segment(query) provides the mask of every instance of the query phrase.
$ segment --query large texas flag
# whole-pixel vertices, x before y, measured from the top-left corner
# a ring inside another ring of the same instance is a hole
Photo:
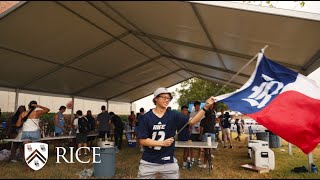
[[[317,146],[320,141],[320,87],[312,80],[303,75],[297,73],[268,59],[261,53],[260,52],[255,70],[249,79],[240,89],[235,92],[219,96],[215,98],[217,102],[221,101],[228,105],[229,108],[234,111],[238,111],[249,116],[272,132],[278,135],[287,141],[299,147],[304,153],[308,154]]]

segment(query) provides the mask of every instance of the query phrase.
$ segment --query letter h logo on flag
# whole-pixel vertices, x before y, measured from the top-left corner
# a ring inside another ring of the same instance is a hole
[[[240,112],[249,116],[272,132],[278,135],[287,141],[299,147],[306,154],[310,153],[318,144],[320,140],[320,87],[312,80],[303,75],[299,74],[266,58],[261,52],[258,57],[256,68],[249,79],[238,91],[222,95],[216,97],[216,102],[224,102],[231,110]]]

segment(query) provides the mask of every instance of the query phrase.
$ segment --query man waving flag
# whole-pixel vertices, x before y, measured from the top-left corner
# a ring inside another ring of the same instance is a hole
[[[278,135],[287,141],[299,147],[304,153],[308,154],[317,146],[320,141],[320,87],[312,80],[303,75],[299,74],[268,59],[261,53],[260,52],[255,70],[249,79],[238,91],[216,97],[216,101],[224,102],[231,110],[240,112],[249,116],[272,132]]]

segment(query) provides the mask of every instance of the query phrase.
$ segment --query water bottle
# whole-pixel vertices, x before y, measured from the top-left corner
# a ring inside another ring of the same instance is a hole
[[[207,138],[207,145],[210,146],[212,145],[211,136],[212,135],[208,135]]]
[[[318,169],[316,165],[312,163],[311,164],[311,172],[313,173],[317,173],[318,171]]]

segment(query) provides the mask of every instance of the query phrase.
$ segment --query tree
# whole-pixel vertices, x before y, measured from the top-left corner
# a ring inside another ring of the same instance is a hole
[[[245,3],[252,3],[259,2],[260,7],[263,3],[264,2],[270,6],[268,7],[276,7],[278,3],[278,1],[242,1]],[[305,3],[305,1],[293,1],[298,4],[296,5],[300,5],[300,7],[304,7]],[[277,4],[272,4],[275,3]]]
[[[223,87],[223,85],[209,81],[197,78],[192,78],[188,80],[181,83],[181,85],[182,89],[178,90],[178,89],[175,90],[177,91],[173,93],[173,96],[176,96],[176,93],[179,93],[180,95],[179,99],[177,100],[180,107],[184,105],[188,105],[188,104],[198,100],[201,102],[205,102],[210,96],[217,96],[216,93],[217,92]],[[234,92],[236,89],[229,87],[224,87],[226,88],[222,89],[218,95]],[[226,105],[223,103],[217,103],[217,110],[219,110],[222,108],[228,109]]]

